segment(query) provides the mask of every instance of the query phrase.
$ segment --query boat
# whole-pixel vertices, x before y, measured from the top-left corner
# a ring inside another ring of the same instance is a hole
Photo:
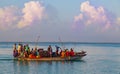
[[[52,52],[52,48],[49,44],[48,50],[44,50],[43,48],[38,48],[37,50],[37,47],[33,50],[34,49],[30,50],[28,45],[25,45],[24,49],[22,46],[24,45],[20,44],[17,46],[20,48],[16,49],[16,45],[14,45],[13,55],[15,60],[19,60],[34,61],[63,61],[76,60],[80,60],[85,56],[87,55],[85,51],[81,50],[83,51],[78,52],[74,52],[72,47],[70,50],[70,51],[67,49],[62,50],[60,47],[56,46],[56,52]],[[61,49],[60,53],[58,53],[59,50],[57,49]]]
[[[80,60],[85,56],[87,55],[85,51],[80,51],[82,52],[76,52],[76,55],[72,56],[65,57],[63,58],[59,56],[60,57],[49,57],[35,58],[26,58],[20,57],[14,58],[15,60],[24,61],[71,61]]]

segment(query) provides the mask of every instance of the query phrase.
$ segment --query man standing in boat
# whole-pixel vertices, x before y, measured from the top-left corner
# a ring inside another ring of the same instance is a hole
[[[16,46],[16,42],[13,46],[13,56],[16,57],[18,56],[18,52]]]
[[[51,45],[49,45],[48,50],[49,56],[52,57],[52,49]]]
[[[59,53],[59,49],[61,49],[59,46],[55,45],[56,49],[56,53],[55,51],[57,57],[58,56],[61,55]]]

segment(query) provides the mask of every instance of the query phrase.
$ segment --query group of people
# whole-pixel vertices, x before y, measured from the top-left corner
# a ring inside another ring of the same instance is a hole
[[[33,48],[30,52],[30,48],[28,44],[24,45],[20,44],[18,44],[18,47],[15,43],[13,46],[13,56],[16,57],[28,57],[29,54],[33,52]]]
[[[28,44],[25,45],[21,44],[16,45],[18,44],[14,44],[13,47],[13,56],[19,58],[17,57],[24,58],[36,58],[49,57],[60,57],[64,58],[65,57],[74,56],[75,54],[72,48],[70,50],[66,49],[62,50],[60,47],[56,46],[56,50],[54,53],[50,44],[47,49],[48,50],[33,48],[35,49],[32,48],[31,50]],[[60,48],[60,52],[59,50]]]

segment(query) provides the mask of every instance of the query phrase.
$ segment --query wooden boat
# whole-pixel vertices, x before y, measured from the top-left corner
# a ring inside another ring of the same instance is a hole
[[[69,61],[80,60],[85,56],[87,55],[86,52],[81,52],[83,53],[80,52],[78,53],[74,56],[70,56],[62,58],[63,57],[49,57],[35,58],[15,58],[15,60],[19,60],[28,61]]]

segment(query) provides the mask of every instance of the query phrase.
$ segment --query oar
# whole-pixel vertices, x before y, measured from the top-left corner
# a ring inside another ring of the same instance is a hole
[[[65,49],[65,47],[60,37],[59,36],[59,40],[61,44],[63,49]]]
[[[36,45],[35,48],[37,48],[38,42],[40,38],[40,36],[38,36],[36,41]]]

